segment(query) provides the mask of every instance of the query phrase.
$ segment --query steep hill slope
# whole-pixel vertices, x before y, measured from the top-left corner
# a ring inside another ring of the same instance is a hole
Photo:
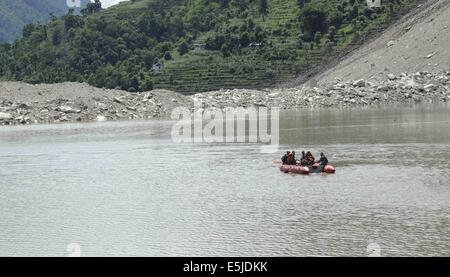
[[[328,56],[345,48],[358,38],[362,37],[405,12],[422,0],[399,0],[385,1],[381,8],[369,9],[365,0],[219,0],[136,0],[129,3],[123,3],[103,11],[93,10],[86,16],[67,15],[44,26],[36,26],[27,32],[24,38],[11,45],[3,45],[0,54],[0,79],[24,81],[34,83],[51,83],[69,81],[87,82],[98,87],[119,88],[131,91],[144,91],[153,88],[169,89],[188,93],[225,88],[261,88],[291,79],[319,64]]]
[[[402,73],[414,73],[420,71],[445,71],[450,69],[450,1],[446,0],[429,0],[406,16],[399,22],[384,32],[381,36],[348,55],[336,65],[321,73],[314,77],[314,80],[324,83],[333,81],[336,77],[345,80],[352,79],[354,80],[362,78],[367,79],[391,73],[398,75]]]

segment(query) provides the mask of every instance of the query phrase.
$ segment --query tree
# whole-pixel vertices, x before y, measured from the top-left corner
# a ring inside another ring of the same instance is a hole
[[[59,28],[55,28],[51,34],[51,40],[53,45],[59,45],[62,39],[62,30]]]
[[[231,54],[230,48],[229,44],[224,44],[223,46],[222,44],[221,50],[223,57],[229,57]]]
[[[305,46],[304,38],[303,34],[301,34],[298,36],[297,43],[298,41],[298,46],[301,48]]]
[[[276,74],[272,69],[267,69],[265,73],[265,78],[267,78],[269,80],[273,80],[275,78]]]
[[[23,37],[27,38],[28,37],[30,36],[32,32],[36,29],[34,25],[31,23],[29,24],[28,24],[24,26],[22,31]]]
[[[172,56],[170,52],[166,52],[164,56],[164,59],[167,61],[172,60]]]
[[[85,8],[80,11],[82,15],[90,15],[98,12],[102,9],[102,5],[100,1],[101,0],[95,0],[94,3],[88,3]]]
[[[189,46],[185,40],[183,39],[179,45],[178,47],[178,51],[180,55],[184,55],[184,54],[188,53],[189,49]]]
[[[317,32],[324,32],[327,27],[327,23],[328,13],[329,7],[321,2],[315,3],[317,2],[313,2],[305,5],[303,10],[301,12],[300,17],[300,21],[303,28],[304,33],[307,40],[312,40]]]
[[[267,15],[268,11],[268,0],[260,0],[260,13],[263,15]]]
[[[146,76],[143,80],[141,80],[139,88],[139,91],[149,91],[153,89],[153,82],[150,77]]]
[[[70,29],[79,27],[83,25],[83,21],[79,16],[75,16],[74,14],[74,10],[73,9],[69,9],[68,13],[63,17],[64,23],[64,24],[66,31],[70,30]]]
[[[331,54],[333,50],[333,44],[334,46],[333,42],[328,39],[326,39],[324,43],[324,47],[325,51],[327,54]]]
[[[322,35],[320,32],[316,32],[314,36],[314,42],[317,43],[315,44],[319,46],[321,41]]]
[[[330,26],[330,28],[328,30],[328,39],[333,42],[335,42],[336,38],[336,31],[337,33],[336,27],[332,26]]]
[[[306,2],[306,0],[297,0],[297,3],[300,9],[302,9],[304,6]]]
[[[246,32],[245,32],[241,34],[240,39],[240,43],[241,47],[245,47],[249,46],[250,42],[250,38],[248,33]]]

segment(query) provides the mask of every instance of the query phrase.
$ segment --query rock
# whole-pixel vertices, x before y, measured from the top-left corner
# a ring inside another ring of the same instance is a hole
[[[65,116],[61,116],[59,119],[60,122],[65,122],[69,121],[69,118],[64,115]]]
[[[387,75],[388,79],[392,81],[397,79],[397,77],[393,74],[391,73]]]
[[[20,103],[19,105],[18,103],[18,108],[23,109],[32,109],[32,106],[29,105],[25,103]]]
[[[412,79],[407,79],[402,83],[404,84],[404,88],[408,89],[412,89],[417,87],[417,83]]]
[[[428,59],[432,58],[436,53],[435,51],[434,53],[432,53],[426,56],[425,58]]]
[[[429,85],[426,85],[422,88],[426,91],[432,91],[436,90],[437,86],[436,88],[436,85],[432,84],[427,84]]]
[[[150,93],[146,93],[144,96],[144,99],[149,100],[147,99],[152,99],[154,97],[153,93],[149,92]]]
[[[96,104],[95,102],[95,106],[99,109],[103,110],[107,110],[107,105],[101,102],[97,102]]]
[[[28,118],[30,117],[20,116],[14,119],[21,124],[26,124],[30,122],[30,118]]]
[[[392,40],[387,43],[387,47],[390,47],[395,45],[396,43],[396,42]]]
[[[362,79],[358,80],[352,83],[354,84],[351,84],[355,87],[364,87],[366,86],[366,82]]]
[[[343,83],[338,83],[334,85],[333,88],[333,89],[337,90],[341,89],[345,89],[346,85]]]
[[[73,107],[65,106],[60,106],[57,110],[62,112],[65,113],[79,113],[82,111],[80,110],[71,108]]]
[[[385,85],[380,85],[382,86],[378,86],[377,89],[379,91],[389,91],[389,87]]]
[[[97,116],[95,120],[95,121],[100,122],[106,122],[107,120],[108,119],[104,116]]]
[[[125,102],[121,99],[116,97],[112,100],[115,102],[121,104],[122,104]]]
[[[8,113],[6,113],[0,112],[0,120],[7,120],[12,119],[12,115]]]
[[[357,96],[361,97],[365,97],[366,96],[366,92],[362,91],[358,92]]]
[[[250,107],[255,106],[278,107],[282,109],[293,109],[303,107],[348,107],[356,105],[365,105],[397,103],[410,103],[414,101],[450,101],[450,73],[448,69],[440,72],[432,71],[423,71],[415,73],[392,73],[388,69],[367,79],[353,80],[341,80],[337,79],[329,83],[288,88],[282,87],[276,89],[254,90],[241,89],[225,90],[201,93],[191,96],[169,93],[161,95],[159,91],[147,92],[140,94],[126,94],[106,95],[102,94],[91,98],[75,97],[71,100],[60,98],[50,98],[51,94],[45,93],[49,97],[27,100],[9,100],[4,98],[0,98],[0,125],[19,124],[27,124],[37,122],[92,121],[100,122],[113,120],[126,119],[158,118],[168,116],[170,107],[177,103],[183,106],[195,106],[205,109],[214,107],[221,110],[227,107]]]

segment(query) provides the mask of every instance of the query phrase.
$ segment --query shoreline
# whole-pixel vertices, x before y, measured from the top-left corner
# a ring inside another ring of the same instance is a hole
[[[161,116],[157,118],[141,119],[123,119],[106,121],[102,122],[93,120],[94,121],[86,121],[82,122],[78,121],[72,121],[53,123],[38,123],[22,124],[0,125],[0,131],[18,131],[25,130],[22,128],[31,128],[29,130],[40,130],[66,128],[78,128],[82,126],[84,128],[96,128],[100,126],[107,127],[113,127],[132,124],[146,126],[150,123],[159,123],[163,124],[174,123],[178,121],[178,119],[172,119],[169,117],[162,118]],[[441,108],[450,109],[450,101],[446,102],[439,101],[441,102],[421,103],[410,103],[407,107],[401,106],[406,104],[395,103],[380,105],[358,106],[334,107],[317,107],[313,108],[309,107],[297,108],[281,110],[281,115],[284,112],[300,112],[305,111],[318,112],[349,111],[376,110],[402,108],[413,109],[418,108],[422,109],[427,108]]]
[[[338,79],[331,83],[319,85],[315,87],[305,86],[289,88],[279,88],[259,90],[243,89],[224,90],[205,92],[189,95],[163,90],[156,90],[140,93],[131,93],[119,90],[110,90],[93,87],[83,83],[68,83],[32,85],[20,82],[0,82],[0,126],[15,125],[46,124],[70,122],[96,122],[156,119],[169,119],[172,111],[177,107],[186,107],[193,111],[194,107],[206,109],[221,109],[241,107],[277,107],[281,110],[290,110],[306,108],[319,109],[388,106],[395,104],[410,104],[450,102],[450,71],[444,71],[434,72],[423,71],[410,74],[403,73],[398,75],[388,74],[366,80],[356,80],[342,81]]]

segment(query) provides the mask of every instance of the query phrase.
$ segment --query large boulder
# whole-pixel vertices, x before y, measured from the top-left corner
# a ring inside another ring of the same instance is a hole
[[[8,113],[0,112],[0,120],[8,120],[12,119],[12,115]]]
[[[361,79],[359,80],[358,80],[352,83],[354,84],[351,84],[355,87],[365,87],[366,85],[366,84],[365,80]]]
[[[95,121],[100,122],[106,122],[107,120],[108,119],[104,116],[100,116],[100,115],[96,117]]]
[[[69,106],[60,106],[57,110],[62,112],[65,113],[80,113],[81,111],[82,110],[75,109]]]

